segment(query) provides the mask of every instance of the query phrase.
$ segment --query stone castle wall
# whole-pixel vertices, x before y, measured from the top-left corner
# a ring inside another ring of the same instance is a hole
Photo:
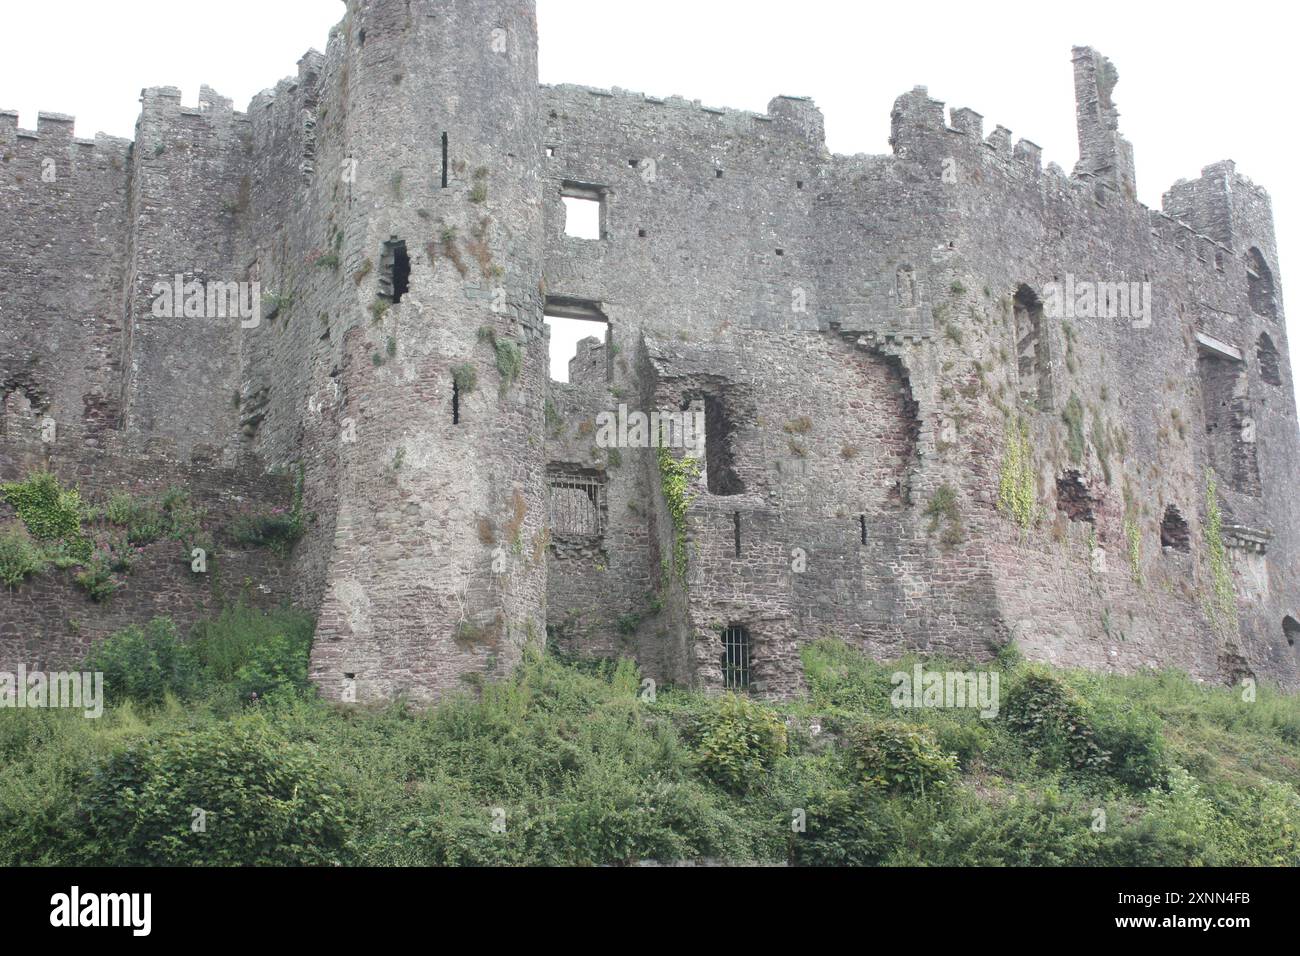
[[[0,189],[8,210],[0,237],[0,363],[7,441],[55,457],[64,473],[175,474],[252,489],[268,472],[302,465],[307,530],[272,589],[320,616],[312,674],[330,698],[431,697],[507,671],[531,642],[599,656],[633,655],[654,679],[721,687],[724,629],[744,626],[752,643],[751,689],[786,696],[801,686],[800,645],[838,636],[882,657],[912,650],[982,661],[1012,639],[1031,657],[1104,670],[1173,666],[1210,681],[1251,674],[1296,686],[1300,672],[1282,620],[1299,617],[1296,410],[1268,196],[1223,162],[1172,188],[1159,212],[1136,203],[1133,151],[1117,130],[1114,67],[1091,49],[1073,51],[1082,159],[1070,177],[970,109],[946,110],[919,87],[896,100],[889,156],[832,156],[821,115],[809,100],[777,96],[763,115],[623,92],[537,84],[533,4],[504,0],[353,2],[328,44],[241,113],[209,89],[192,110],[169,88],[146,90],[135,142],[73,139],[70,118],[44,114],[35,134],[0,112]],[[604,448],[596,421],[617,409],[698,411],[706,424],[699,469],[684,519],[685,569],[656,448]],[[157,318],[153,287],[174,278],[261,283],[261,321]],[[1053,286],[1131,282],[1151,291],[1146,318],[1059,316],[1042,307]],[[26,596],[0,617],[5,650],[59,647],[66,615]],[[1207,539],[1207,468],[1215,472],[1238,621],[1211,612],[1215,565]],[[545,314],[596,320],[565,385],[548,381]],[[1000,508],[1014,434],[1029,448],[1035,510],[1024,528]],[[566,236],[565,196],[600,202],[601,239]],[[2,458],[5,481],[35,467],[27,452]],[[44,418],[60,424],[53,451],[38,438]]]

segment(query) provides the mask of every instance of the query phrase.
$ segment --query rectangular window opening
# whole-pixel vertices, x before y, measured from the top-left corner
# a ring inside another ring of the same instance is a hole
[[[1211,464],[1226,486],[1239,493],[1258,498],[1262,493],[1257,459],[1255,423],[1252,411],[1246,364],[1201,345],[1197,365],[1202,397],[1207,443]]]
[[[552,532],[557,535],[591,538],[603,536],[605,521],[605,502],[604,481],[595,477],[567,474],[557,474],[550,477],[550,498],[549,507]]]
[[[735,557],[739,558],[742,556],[741,533],[741,517],[739,512],[733,513]]]
[[[730,625],[723,632],[723,655],[722,666],[725,689],[744,691],[750,687],[751,679],[751,660],[752,654],[750,634],[743,625]]]
[[[867,525],[865,515],[861,515],[859,519],[860,523],[861,544],[865,545],[868,543],[867,532]]]
[[[380,258],[380,269],[378,295],[394,303],[399,303],[409,290],[409,284],[411,265],[405,241],[394,238],[384,243]]]
[[[612,371],[609,343],[612,333],[608,320],[598,303],[565,297],[548,297],[543,312],[549,335],[550,377],[552,381],[574,384],[597,381],[608,381]]]
[[[1045,333],[1043,302],[1029,286],[1021,285],[1014,296],[1014,321],[1017,344],[1019,389],[1021,402],[1031,407],[1046,411],[1052,408],[1053,398],[1047,337]]]
[[[706,483],[710,495],[727,496],[744,493],[744,486],[736,473],[733,457],[732,445],[734,438],[735,427],[724,401],[720,396],[705,396],[705,461]]]
[[[588,240],[601,240],[607,235],[605,202],[607,190],[602,186],[565,181],[561,187],[561,195],[565,210],[565,233],[567,237]]]
[[[449,184],[449,137],[446,131],[441,134],[441,188],[447,188]]]

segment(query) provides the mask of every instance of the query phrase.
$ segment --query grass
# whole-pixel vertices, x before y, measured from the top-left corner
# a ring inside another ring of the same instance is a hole
[[[1300,701],[1264,687],[1250,704],[1234,689],[1204,687],[1174,673],[1120,676],[1058,671],[1024,663],[1010,650],[989,667],[1001,674],[1000,715],[984,720],[974,710],[893,708],[891,677],[919,660],[879,663],[829,638],[802,647],[807,691],[783,705],[669,688],[647,696],[633,662],[566,659],[531,651],[509,679],[457,695],[426,711],[400,703],[344,708],[319,700],[306,680],[311,620],[288,610],[268,615],[238,606],[197,627],[182,646],[160,621],[100,647],[97,661],[112,677],[104,718],[90,721],[68,712],[0,709],[0,865],[193,862],[376,865],[585,865],[688,859],[847,865],[1298,865],[1300,856]],[[177,807],[222,807],[201,847]],[[1081,727],[1098,759],[1069,760]],[[968,670],[963,664],[927,659],[927,668]]]

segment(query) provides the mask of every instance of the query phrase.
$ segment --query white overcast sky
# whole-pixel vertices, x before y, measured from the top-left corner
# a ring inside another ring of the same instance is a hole
[[[1123,132],[1134,145],[1140,199],[1154,209],[1175,179],[1196,176],[1203,165],[1226,158],[1272,194],[1285,288],[1300,239],[1300,189],[1296,182],[1296,121],[1290,113],[1297,84],[1297,55],[1287,5],[1254,5],[1244,10],[1209,3],[1094,0],[1084,5],[1016,2],[845,2],[841,0],[538,0],[542,80],[630,89],[762,112],[774,94],[811,95],[825,113],[829,146],[837,153],[888,153],[889,111],[896,96],[920,84],[949,106],[967,106],[984,115],[986,132],[1000,124],[1044,147],[1044,162],[1056,161],[1069,173],[1077,158],[1070,47],[1092,44],[1114,61],[1121,75],[1115,95]],[[296,62],[310,46],[324,51],[329,28],[345,13],[342,0],[5,0],[0,65],[0,108],[20,110],[20,126],[35,128],[37,110],[74,114],[81,137],[100,131],[131,138],[142,87],[176,85],[192,105],[203,82],[244,108],[255,93],[296,72]]]

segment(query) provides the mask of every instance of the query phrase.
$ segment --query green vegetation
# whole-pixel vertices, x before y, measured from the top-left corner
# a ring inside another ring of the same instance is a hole
[[[61,571],[75,569],[74,580],[97,604],[109,600],[120,585],[116,573],[128,573],[140,548],[168,537],[186,543],[186,548],[199,534],[202,515],[185,492],[175,488],[158,498],[137,498],[124,492],[113,495],[102,509],[85,507],[77,488],[64,489],[53,475],[39,472],[23,482],[0,486],[0,496],[16,508],[22,527],[12,526],[0,531],[0,582],[16,588],[29,576],[52,566]]]
[[[63,489],[54,475],[42,472],[33,475],[23,482],[0,485],[0,498],[12,506],[31,537],[38,541],[53,544],[61,543],[78,557],[89,558],[93,544],[82,530],[84,509],[79,493],[75,488]]]
[[[0,709],[0,865],[330,865],[584,865],[699,858],[823,865],[1300,865],[1300,701],[1263,686],[1249,704],[1234,689],[1203,687],[1173,672],[1126,677],[1055,670],[1022,662],[1008,649],[994,666],[1001,675],[1000,713],[989,720],[963,709],[894,710],[891,674],[912,671],[915,659],[881,665],[838,641],[824,640],[801,649],[808,690],[787,705],[668,689],[647,697],[631,661],[567,661],[530,652],[511,677],[419,712],[403,704],[343,709],[319,700],[306,682],[311,620],[288,610],[267,615],[241,606],[195,628],[186,642],[166,620],[117,634],[96,648],[91,663],[106,674],[107,707],[98,721],[67,711]],[[937,670],[965,667],[931,660]]]
[[[485,326],[479,329],[478,340],[490,345],[494,351],[500,380],[500,393],[503,397],[522,371],[524,354],[522,346],[510,339],[498,337],[493,329]]]
[[[934,534],[943,524],[944,530],[940,540],[945,547],[950,548],[963,542],[965,529],[962,520],[956,489],[945,483],[938,488],[925,509],[924,515],[930,519],[927,533]]]
[[[1206,517],[1204,533],[1213,591],[1208,604],[1209,615],[1216,624],[1235,631],[1237,620],[1236,596],[1225,545],[1222,538],[1222,514],[1217,497],[1217,478],[1212,469],[1206,469]]]
[[[1123,524],[1123,528],[1126,540],[1131,572],[1131,578],[1134,584],[1141,586],[1143,582],[1143,577],[1141,561],[1141,535],[1140,528],[1135,517],[1125,516]]]
[[[1072,394],[1061,416],[1067,427],[1067,446],[1071,463],[1076,464],[1082,463],[1086,449],[1084,430],[1084,408],[1077,395]]]
[[[477,389],[477,372],[473,365],[463,363],[452,368],[453,382],[458,392],[462,395],[468,395]]]
[[[10,587],[17,587],[29,576],[44,571],[49,562],[44,551],[32,539],[23,527],[16,525],[0,528],[0,582]]]
[[[1033,452],[1029,441],[1027,424],[1021,422],[1017,424],[1008,423],[1005,434],[1005,445],[999,481],[998,507],[1027,532],[1037,520],[1037,484],[1033,460]]]
[[[700,475],[701,467],[699,460],[686,456],[676,459],[668,449],[661,446],[657,449],[658,461],[663,492],[674,527],[674,545],[671,564],[685,587],[688,565],[687,511],[694,496],[690,488]]]
[[[287,555],[306,531],[306,518],[303,507],[304,469],[299,465],[295,478],[293,500],[289,507],[278,507],[270,510],[243,514],[233,519],[225,529],[225,536],[235,544],[244,547],[268,547],[281,557]]]

